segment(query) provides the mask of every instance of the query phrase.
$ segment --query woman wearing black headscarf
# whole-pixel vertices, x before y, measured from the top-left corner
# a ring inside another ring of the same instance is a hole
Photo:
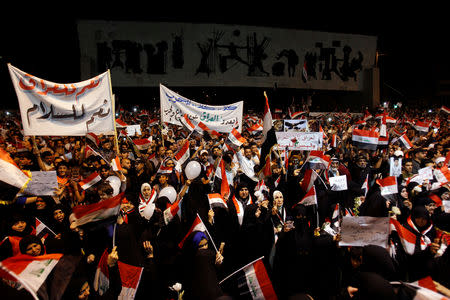
[[[245,265],[250,262],[263,256],[265,257],[265,260],[269,259],[270,250],[274,241],[274,231],[271,219],[271,213],[268,207],[268,200],[264,200],[261,205],[255,204],[250,204],[245,209],[244,219],[240,231],[240,236],[241,242],[239,246],[241,250],[239,254],[239,265]]]
[[[403,225],[406,229],[415,234],[416,238],[414,253],[411,255],[407,255],[407,267],[410,281],[414,281],[426,277],[430,273],[429,267],[435,253],[433,253],[434,249],[431,246],[436,236],[436,231],[431,221],[430,215],[427,209],[422,205],[418,205],[413,208],[411,215]]]
[[[34,234],[35,230],[28,218],[24,215],[19,212],[14,212],[13,214],[7,222],[6,236],[0,243],[0,260],[3,260],[9,257],[14,256],[20,254],[20,249],[19,244],[21,239],[28,235]]]
[[[223,295],[223,292],[218,283],[218,279],[216,266],[219,266],[222,262],[223,258],[221,254],[209,248],[208,239],[204,233],[200,231],[193,231],[186,240],[183,246],[183,260],[184,264],[183,269],[185,294],[183,299],[190,300],[213,300]]]
[[[23,238],[19,243],[20,251],[23,254],[27,254],[33,256],[37,256],[45,254],[45,248],[43,244],[39,238],[34,235],[28,235]]]
[[[51,220],[53,219],[52,214],[52,205],[54,205],[54,201],[51,197],[47,196],[44,196],[40,197],[34,197],[37,199],[31,203],[26,205],[27,213],[29,215],[37,218],[43,223],[48,226],[52,223]]]
[[[225,233],[225,252],[228,258],[225,263],[224,269],[231,272],[234,268],[239,267],[238,261],[240,256],[240,249],[239,245],[241,241],[240,238],[240,231],[245,215],[247,206],[253,204],[254,202],[246,182],[240,182],[232,195],[228,198],[227,202],[228,212],[228,217],[226,221],[228,229]]]
[[[298,204],[292,208],[292,215],[294,219],[294,228],[289,228],[285,226],[279,236],[276,246],[276,252],[273,265],[274,283],[274,287],[281,299],[284,299],[290,295],[301,292],[310,292],[313,283],[310,272],[313,268],[313,258],[312,254],[314,233],[313,229],[308,221],[306,205]]]

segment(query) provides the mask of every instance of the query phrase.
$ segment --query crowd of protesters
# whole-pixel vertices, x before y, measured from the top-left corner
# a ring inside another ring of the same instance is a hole
[[[76,262],[58,294],[63,299],[117,299],[122,287],[117,261],[144,268],[134,299],[244,299],[230,280],[221,282],[226,276],[261,257],[278,299],[404,299],[408,299],[408,290],[391,282],[412,282],[431,277],[436,291],[450,298],[450,255],[447,246],[450,241],[450,214],[444,210],[450,199],[450,184],[435,174],[437,170],[445,171],[449,164],[450,138],[447,112],[438,108],[391,107],[362,110],[358,116],[343,112],[312,117],[307,110],[300,116],[307,119],[309,132],[323,131],[323,152],[330,160],[329,167],[313,170],[318,175],[313,182],[317,196],[317,205],[299,204],[307,192],[305,185],[309,151],[287,150],[285,159],[278,150],[271,153],[270,174],[263,178],[260,170],[265,160],[261,155],[261,131],[248,131],[256,123],[262,123],[262,114],[244,114],[242,134],[246,141],[239,147],[228,144],[227,133],[216,136],[205,133],[190,132],[185,127],[159,123],[159,111],[119,111],[117,118],[128,124],[140,124],[141,132],[129,137],[123,128],[118,128],[116,136],[98,135],[98,144],[85,137],[22,136],[19,116],[14,113],[3,114],[0,120],[0,148],[6,151],[20,169],[32,171],[56,171],[58,186],[52,196],[18,195],[18,190],[3,183],[1,189],[1,232],[0,261],[23,253],[33,256],[52,253],[61,253]],[[397,221],[414,236],[413,250],[407,251],[396,230],[390,232],[388,248],[372,245],[347,247],[339,246],[341,235],[338,223],[347,215],[355,216],[388,217]],[[92,222],[77,227],[72,214],[73,207],[95,204],[120,194],[124,194],[119,215],[112,221]],[[352,141],[352,132],[355,128],[380,131],[383,113],[396,120],[387,124],[388,143],[371,150],[358,148]],[[95,286],[97,266],[106,248],[110,287],[102,295]],[[221,192],[223,187],[216,171],[219,165],[224,166],[230,192],[222,195],[227,207],[211,207],[207,195]],[[401,173],[395,174],[398,192],[388,196],[382,195],[377,180],[392,176],[392,164],[401,162]],[[180,211],[168,223],[164,213],[175,201],[160,192],[172,186],[181,200]],[[0,285],[2,298],[25,299],[32,296],[3,280]],[[335,191],[330,187],[329,177],[346,175],[348,190]],[[202,168],[197,178],[188,179],[184,170],[190,161],[197,161]],[[179,244],[189,231],[198,214],[208,231],[193,231],[179,248]],[[48,226],[53,233],[41,239],[36,236],[36,219]],[[58,278],[55,274],[45,281],[47,291],[39,294],[51,298]],[[189,143],[189,159],[181,164],[177,164],[176,155],[185,143]],[[84,190],[79,183],[96,171],[102,179]],[[426,167],[432,167],[433,178],[419,181],[413,179]],[[416,121],[428,122],[429,129],[419,132],[414,125]],[[398,138],[405,133],[413,147],[407,148]],[[118,156],[122,169],[114,171],[110,163]],[[132,141],[148,139],[147,146],[137,145]],[[290,115],[281,113],[278,119],[290,119]],[[182,293],[172,287],[180,282]],[[293,112],[305,107],[291,107]],[[338,142],[332,145],[335,136]]]

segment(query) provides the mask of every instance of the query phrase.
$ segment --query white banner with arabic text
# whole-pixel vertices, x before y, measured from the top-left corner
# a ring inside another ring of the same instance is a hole
[[[214,106],[202,104],[188,99],[174,92],[160,84],[160,86],[161,121],[177,125],[182,126],[180,120],[186,113],[195,125],[201,122],[208,126],[211,130],[215,130],[219,132],[230,132],[234,127],[241,133],[242,128],[243,100],[229,105],[219,106]]]
[[[13,66],[8,64],[10,75],[18,98],[24,132],[25,136],[40,136],[44,135],[55,136],[82,136],[89,132],[93,132],[97,134],[112,134],[114,130],[114,121],[109,72],[106,72],[86,81],[68,84],[59,84],[41,79],[26,73]]]

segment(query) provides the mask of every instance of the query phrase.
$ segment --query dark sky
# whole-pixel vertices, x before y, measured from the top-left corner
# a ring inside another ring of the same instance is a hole
[[[432,15],[419,8],[417,14],[407,13],[401,10],[367,8],[358,13],[353,12],[351,7],[335,10],[331,9],[326,13],[319,9],[296,9],[290,12],[289,6],[274,8],[260,4],[259,13],[251,10],[240,10],[237,6],[222,7],[203,13],[187,13],[182,10],[170,14],[163,10],[150,11],[135,9],[131,12],[126,9],[100,8],[73,11],[69,7],[56,14],[48,12],[38,15],[29,13],[13,22],[3,19],[1,23],[0,36],[0,81],[0,90],[4,96],[1,103],[5,105],[5,98],[9,98],[13,90],[6,64],[8,62],[27,72],[48,80],[58,82],[75,82],[80,80],[78,44],[76,26],[76,19],[89,19],[194,22],[234,24],[281,27],[298,29],[373,35],[378,36],[378,51],[384,54],[379,61],[382,83],[382,93],[388,96],[411,98],[435,98],[439,87],[438,81],[442,79],[450,79],[450,48],[447,41],[450,25],[446,24],[446,18],[440,17],[439,8],[434,9]]]

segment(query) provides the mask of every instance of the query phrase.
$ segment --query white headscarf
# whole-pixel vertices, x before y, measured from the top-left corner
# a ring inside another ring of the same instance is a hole
[[[156,207],[154,201],[151,200],[153,192],[149,197],[146,198],[143,193],[144,188],[147,187],[151,188],[150,184],[144,182],[141,186],[141,191],[139,208],[139,212],[141,216],[149,220],[152,216]],[[156,192],[153,196],[156,198]]]

